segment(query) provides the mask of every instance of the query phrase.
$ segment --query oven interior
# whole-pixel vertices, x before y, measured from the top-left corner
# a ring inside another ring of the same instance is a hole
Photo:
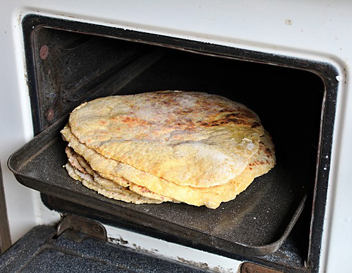
[[[247,260],[266,265],[305,271],[308,267],[315,269],[319,256],[319,241],[322,227],[318,217],[313,221],[317,205],[324,207],[324,195],[320,192],[324,187],[324,178],[320,173],[320,159],[322,139],[332,130],[333,124],[326,118],[333,107],[326,105],[326,93],[330,90],[327,86],[330,81],[323,76],[330,73],[326,65],[302,60],[192,41],[67,21],[29,15],[23,22],[26,50],[28,82],[35,136],[63,121],[68,113],[82,102],[107,95],[132,94],[149,91],[166,90],[199,91],[219,94],[246,105],[258,114],[264,127],[273,136],[279,170],[276,174],[282,187],[289,187],[284,194],[297,194],[298,199],[282,196],[278,199],[270,200],[266,203],[288,201],[287,208],[293,208],[289,215],[290,220],[297,216],[279,248],[272,253],[263,255],[260,251],[248,254],[245,250],[233,249],[222,241],[200,236],[193,242],[187,237],[181,237],[169,230],[160,230],[158,221],[151,225],[142,225],[148,218],[134,222],[128,214],[131,209],[128,205],[118,218],[108,210],[99,211],[99,204],[93,207],[83,202],[73,202],[47,192],[42,193],[42,201],[50,208],[63,213],[73,214],[95,219],[102,222],[241,260]],[[244,223],[256,230],[248,236],[261,237],[261,227],[256,225],[270,226],[281,223],[274,223],[275,214],[264,218],[259,225],[257,221]],[[36,181],[26,182],[27,186],[36,188]],[[260,197],[254,192],[250,202],[256,203],[255,199]],[[296,210],[303,202],[304,206],[303,212]],[[223,219],[221,223],[226,222],[228,215],[218,216]],[[283,233],[287,226],[277,228]],[[317,181],[322,185],[317,191]],[[276,242],[280,238],[269,238]],[[263,184],[259,191],[265,191]],[[187,233],[191,228],[181,231]],[[167,213],[167,209],[158,213]]]

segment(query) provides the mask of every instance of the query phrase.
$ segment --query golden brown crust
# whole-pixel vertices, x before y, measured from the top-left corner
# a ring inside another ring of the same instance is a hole
[[[72,132],[82,143],[104,156],[132,166],[138,169],[173,182],[181,186],[205,187],[219,185],[227,183],[243,171],[251,157],[257,152],[260,138],[264,131],[256,114],[248,108],[241,104],[233,102],[223,97],[197,92],[187,92],[166,91],[124,96],[117,96],[98,99],[76,108],[71,114],[69,122]]]
[[[220,96],[197,92],[161,91],[133,95],[106,97],[82,104],[71,113],[69,122],[61,132],[69,147],[66,151],[69,159],[68,172],[73,178],[81,181],[85,186],[111,198],[137,203],[159,203],[164,201],[181,202],[197,206],[205,205],[210,208],[216,208],[223,202],[232,200],[249,186],[255,178],[268,172],[275,164],[275,151],[271,137],[264,129],[257,115],[245,106]]]
[[[250,185],[254,178],[267,173],[275,164],[275,151],[270,137],[267,132],[261,139],[258,153],[254,155],[245,169],[239,176],[225,184],[211,187],[199,187],[181,186],[161,178],[139,170],[129,165],[118,162],[112,159],[108,159],[82,144],[78,140],[70,131],[67,125],[61,132],[71,147],[85,158],[92,168],[104,177],[113,181],[120,179],[125,179],[131,183],[142,186],[162,196],[166,196],[173,199],[193,205],[200,206],[204,205],[210,208],[217,208],[221,202],[229,201],[233,199]]]

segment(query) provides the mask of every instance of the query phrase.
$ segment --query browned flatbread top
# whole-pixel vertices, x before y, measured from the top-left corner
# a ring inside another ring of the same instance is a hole
[[[70,115],[69,124],[72,132],[80,142],[104,156],[129,165],[182,186],[205,187],[225,184],[242,172],[247,165],[250,159],[258,150],[260,137],[264,134],[264,130],[257,115],[244,105],[232,101],[220,96],[197,92],[162,91],[138,94],[100,98],[77,107]]]

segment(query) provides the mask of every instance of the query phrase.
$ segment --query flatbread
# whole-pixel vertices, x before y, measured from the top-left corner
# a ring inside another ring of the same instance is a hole
[[[225,202],[233,199],[241,192],[246,189],[251,182],[257,177],[266,173],[275,165],[275,155],[274,146],[270,136],[267,132],[260,139],[258,152],[252,157],[245,169],[240,175],[233,179],[228,183],[221,185],[209,187],[200,187],[182,186],[142,171],[131,166],[112,159],[108,159],[79,142],[77,138],[72,134],[67,124],[61,132],[64,138],[75,151],[83,156],[94,170],[98,172],[104,177],[113,181],[118,180],[122,178],[131,183],[145,187],[149,190],[158,194],[164,196],[193,205],[198,206],[204,205],[210,208],[217,208],[221,202]]]
[[[103,196],[121,201],[128,202],[136,204],[159,204],[163,202],[163,201],[142,196],[126,188],[117,186],[109,187],[107,188],[96,182],[94,178],[88,173],[84,173],[72,166],[69,161],[65,166],[65,167],[70,177],[80,182],[86,187],[97,192]]]
[[[137,185],[121,177],[116,177],[112,180],[103,177],[100,173],[93,170],[82,156],[73,151],[70,147],[66,147],[65,151],[67,155],[69,162],[76,172],[82,179],[85,178],[90,181],[93,180],[95,184],[99,184],[103,188],[109,191],[131,190],[136,193],[142,196],[162,201],[175,201],[171,199],[153,192],[142,186]]]
[[[197,92],[163,91],[121,96],[114,96],[97,99],[81,105],[72,112],[69,119],[69,125],[74,136],[83,144],[106,158],[120,162],[159,178],[167,180],[180,186],[203,187],[209,187],[225,184],[243,172],[251,158],[258,150],[260,137],[264,134],[264,130],[257,115],[244,105],[232,101],[220,96]]]

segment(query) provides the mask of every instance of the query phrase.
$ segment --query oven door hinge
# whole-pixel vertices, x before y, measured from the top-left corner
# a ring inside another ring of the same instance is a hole
[[[88,219],[86,218],[73,215],[66,215],[57,226],[56,235],[57,236],[59,236],[64,232],[68,230],[74,230],[88,235],[92,237],[106,241],[107,241],[107,235],[105,227],[100,223],[94,220]]]
[[[240,268],[239,273],[283,273],[283,271],[280,271],[276,270],[266,267],[256,264],[248,262],[245,262],[241,264]]]

